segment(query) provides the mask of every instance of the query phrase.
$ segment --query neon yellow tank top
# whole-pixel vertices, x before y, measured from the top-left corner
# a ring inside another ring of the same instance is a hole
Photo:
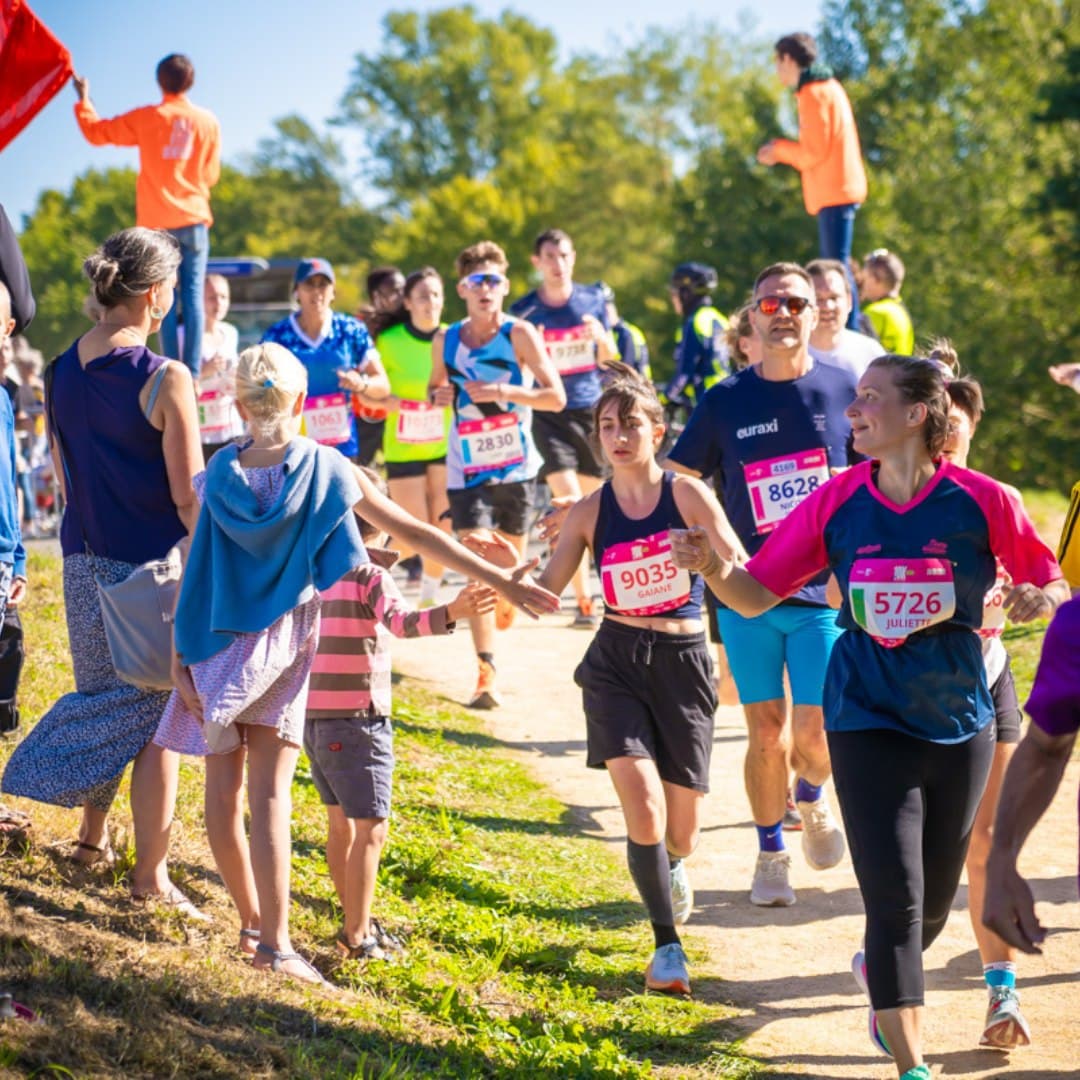
[[[430,461],[446,455],[451,412],[450,408],[434,409],[428,404],[427,389],[432,367],[432,342],[413,335],[405,324],[398,324],[378,336],[376,346],[389,379],[392,395],[403,400],[401,408],[389,411],[384,431],[383,451],[386,462]]]

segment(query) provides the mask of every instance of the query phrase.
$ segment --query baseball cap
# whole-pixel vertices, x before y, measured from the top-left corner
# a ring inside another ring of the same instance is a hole
[[[298,285],[313,276],[321,274],[329,279],[331,283],[336,282],[332,266],[325,258],[310,258],[301,260],[294,275],[294,286]]]

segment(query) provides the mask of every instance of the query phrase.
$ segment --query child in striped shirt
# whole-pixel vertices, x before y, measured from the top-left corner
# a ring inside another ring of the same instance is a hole
[[[374,545],[385,541],[385,535],[360,518],[361,531],[371,562],[352,570],[322,595],[319,645],[311,676],[304,732],[304,747],[310,761],[311,775],[328,813],[327,861],[344,915],[344,924],[337,940],[340,951],[350,958],[382,959],[400,943],[371,916],[378,866],[388,830],[394,760],[391,723],[391,666],[387,631],[398,638],[452,633],[458,621],[493,611],[497,594],[489,587],[470,581],[451,603],[416,612],[404,599],[389,572],[397,554]],[[384,485],[379,475],[364,469],[374,484]]]

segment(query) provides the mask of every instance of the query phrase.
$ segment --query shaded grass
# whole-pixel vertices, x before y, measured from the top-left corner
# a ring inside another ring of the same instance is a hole
[[[0,1026],[0,1075],[167,1077],[754,1077],[761,1071],[731,1044],[722,1006],[640,994],[642,970],[652,942],[620,860],[576,831],[564,806],[549,796],[465,713],[406,683],[398,685],[395,815],[379,881],[378,915],[409,942],[403,962],[379,965],[337,961],[332,942],[341,920],[324,859],[325,817],[303,758],[294,788],[293,926],[296,943],[343,991],[332,997],[254,972],[236,954],[236,920],[206,846],[201,819],[202,764],[184,761],[172,848],[174,877],[215,920],[207,930],[130,902],[122,876],[132,857],[125,783],[112,826],[122,859],[114,872],[78,869],[65,858],[63,843],[74,834],[78,813],[30,804],[38,837],[29,852],[0,859],[0,984],[39,1012],[44,1022]],[[21,699],[27,727],[72,682],[62,610],[58,559],[35,554],[29,568],[34,589],[24,615],[29,654]],[[704,958],[692,938],[687,942],[691,960]],[[723,1000],[722,984],[712,983],[707,996]]]

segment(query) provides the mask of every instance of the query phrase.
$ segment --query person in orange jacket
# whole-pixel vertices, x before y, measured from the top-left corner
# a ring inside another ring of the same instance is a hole
[[[762,146],[756,155],[762,165],[788,164],[800,171],[804,201],[808,214],[817,217],[819,232],[819,256],[823,259],[837,259],[847,268],[852,251],[855,213],[867,194],[867,183],[857,128],[849,99],[827,65],[817,62],[817,47],[813,38],[802,32],[781,37],[775,46],[776,71],[781,82],[795,91],[798,106],[799,140],[775,139]],[[852,292],[853,304],[847,327],[856,331],[858,311],[857,285],[849,269],[847,273]]]
[[[208,230],[213,221],[210,206],[210,191],[220,176],[220,127],[212,113],[191,103],[186,95],[194,81],[194,67],[189,57],[172,53],[157,64],[156,77],[164,98],[159,104],[140,107],[110,119],[100,118],[89,97],[89,80],[76,74],[71,79],[79,98],[74,115],[83,134],[92,145],[138,146],[140,165],[136,188],[136,225],[170,232],[180,244],[182,258],[178,274],[178,297],[185,327],[183,357],[179,352],[177,304],[166,315],[160,329],[162,352],[168,357],[181,359],[197,377],[204,326],[203,297],[209,247]]]

